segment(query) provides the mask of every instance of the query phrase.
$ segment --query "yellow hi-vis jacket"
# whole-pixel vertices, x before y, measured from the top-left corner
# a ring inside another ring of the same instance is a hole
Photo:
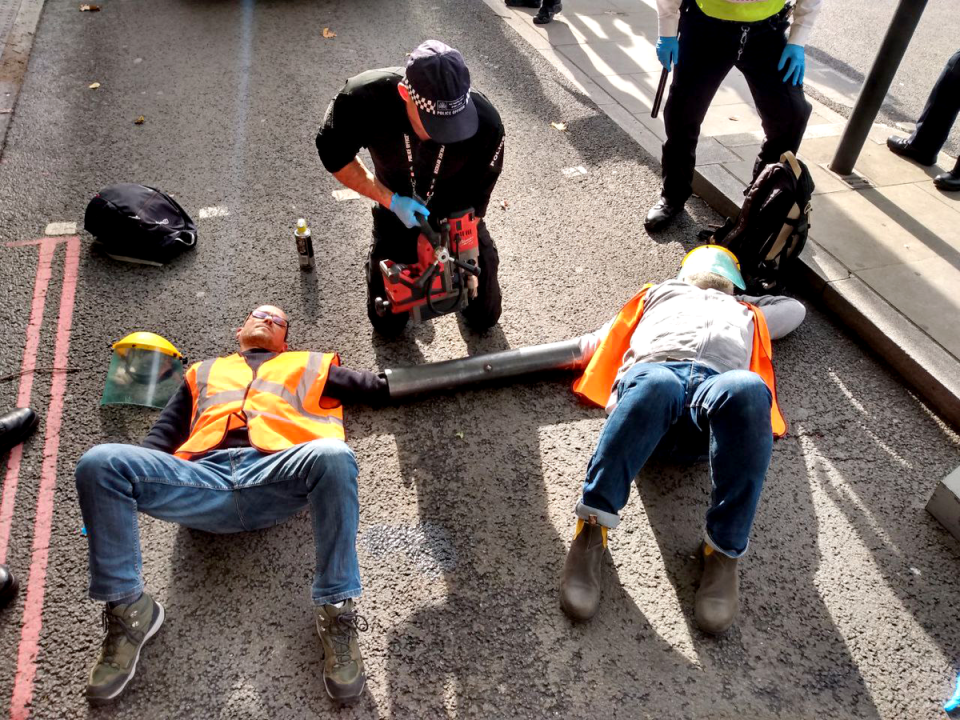
[[[625,304],[614,320],[609,331],[596,350],[582,375],[574,382],[573,390],[581,399],[602,407],[606,407],[625,353],[629,349],[631,336],[641,320],[645,296],[649,286],[644,288]],[[753,344],[749,369],[759,375],[770,390],[772,398],[771,417],[772,430],[775,437],[782,437],[786,432],[786,423],[778,405],[775,378],[772,362],[772,349],[770,336],[763,313],[755,306],[743,302],[752,311],[754,323]]]
[[[345,439],[342,407],[339,401],[322,397],[330,366],[341,362],[335,353],[282,352],[261,364],[255,376],[243,356],[238,354],[207,360],[190,367],[185,377],[193,398],[193,414],[189,438],[174,454],[185,459],[217,448],[229,431],[247,426],[250,445],[265,453],[277,452],[308,441],[322,438]]]
[[[779,13],[785,6],[785,0],[696,0],[699,7],[705,14],[716,19],[746,23],[762,21]]]

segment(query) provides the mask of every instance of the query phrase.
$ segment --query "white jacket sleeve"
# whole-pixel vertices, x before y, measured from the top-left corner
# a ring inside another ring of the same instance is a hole
[[[612,318],[599,329],[591,333],[580,336],[580,347],[584,364],[589,362],[599,345],[609,332],[616,317]]]
[[[792,21],[788,37],[788,43],[804,46],[811,33],[822,4],[822,0],[796,0]]]
[[[658,34],[662,37],[674,37],[678,35],[678,30],[682,0],[657,0],[658,24]]]
[[[757,297],[742,295],[737,298],[759,308],[764,316],[771,339],[775,340],[784,337],[797,328],[804,321],[806,311],[804,305],[795,299],[784,296],[761,296]]]

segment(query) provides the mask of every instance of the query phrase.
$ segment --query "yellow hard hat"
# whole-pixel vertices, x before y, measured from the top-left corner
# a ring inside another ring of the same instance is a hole
[[[112,347],[115,351],[126,348],[135,348],[155,350],[169,356],[180,358],[183,357],[174,345],[160,335],[150,332],[142,331],[138,331],[130,334],[113,344]]]
[[[729,280],[740,290],[745,290],[746,286],[740,270],[740,265],[738,259],[728,248],[718,245],[707,244],[695,248],[686,254],[681,263],[681,269],[678,275],[678,279],[683,279],[688,276],[696,273],[705,272],[715,273]]]

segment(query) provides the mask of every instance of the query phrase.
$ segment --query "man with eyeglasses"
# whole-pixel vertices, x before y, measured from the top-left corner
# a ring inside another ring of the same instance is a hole
[[[252,311],[236,333],[240,352],[191,365],[180,389],[169,402],[141,445],[105,444],[94,447],[82,457],[75,471],[78,497],[88,538],[91,598],[106,603],[103,614],[106,634],[85,691],[91,702],[108,702],[120,695],[134,675],[141,649],[164,621],[164,608],[144,590],[137,522],[137,512],[211,533],[231,533],[268,528],[310,507],[316,550],[316,570],[312,590],[316,623],[324,651],[324,683],[329,696],[342,704],[357,700],[366,682],[357,636],[367,625],[354,609],[362,590],[355,544],[359,517],[356,460],[344,437],[342,403],[382,404],[389,398],[386,380],[376,373],[343,369],[336,354],[287,350],[289,322],[282,309],[265,304]]]
[[[342,185],[374,201],[372,242],[366,264],[368,318],[377,332],[388,337],[402,333],[410,313],[377,312],[376,297],[387,297],[379,264],[384,259],[410,264],[418,261],[419,217],[427,217],[436,230],[443,219],[455,218],[473,208],[479,247],[477,294],[462,311],[463,320],[476,332],[495,326],[503,310],[498,276],[499,258],[497,248],[483,219],[503,166],[504,126],[494,105],[471,84],[470,73],[460,52],[437,40],[427,40],[409,54],[405,68],[396,67],[366,71],[349,79],[330,104],[316,138],[317,151],[324,166]],[[374,173],[369,171],[357,154],[365,146],[373,159]]]

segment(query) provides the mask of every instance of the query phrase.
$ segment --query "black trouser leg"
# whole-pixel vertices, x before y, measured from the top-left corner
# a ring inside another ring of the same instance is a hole
[[[462,312],[464,320],[473,330],[480,331],[490,328],[498,321],[502,311],[502,297],[498,277],[499,257],[497,248],[483,220],[478,223],[479,255],[478,261],[481,273],[478,279],[478,294]]]
[[[932,90],[917,124],[917,129],[909,139],[909,144],[919,152],[935,157],[946,141],[960,110],[960,51],[957,51],[948,61]]]
[[[542,0],[540,11],[542,13],[552,12],[560,3],[560,0]]]
[[[663,196],[673,205],[682,205],[692,193],[692,183],[696,161],[696,150],[702,122],[719,87],[734,63],[739,43],[739,26],[711,19],[702,13],[696,5],[691,3],[682,12],[679,30],[679,57],[674,70],[672,82],[664,110],[666,138],[662,152]]]
[[[786,44],[786,33],[788,26],[786,19],[774,18],[768,21],[752,24],[741,57],[736,64],[746,78],[760,116],[765,137],[754,168],[755,179],[766,164],[779,161],[781,155],[788,150],[797,153],[813,107],[805,98],[802,85],[795,85],[783,81],[784,71],[778,70],[779,61]]]

